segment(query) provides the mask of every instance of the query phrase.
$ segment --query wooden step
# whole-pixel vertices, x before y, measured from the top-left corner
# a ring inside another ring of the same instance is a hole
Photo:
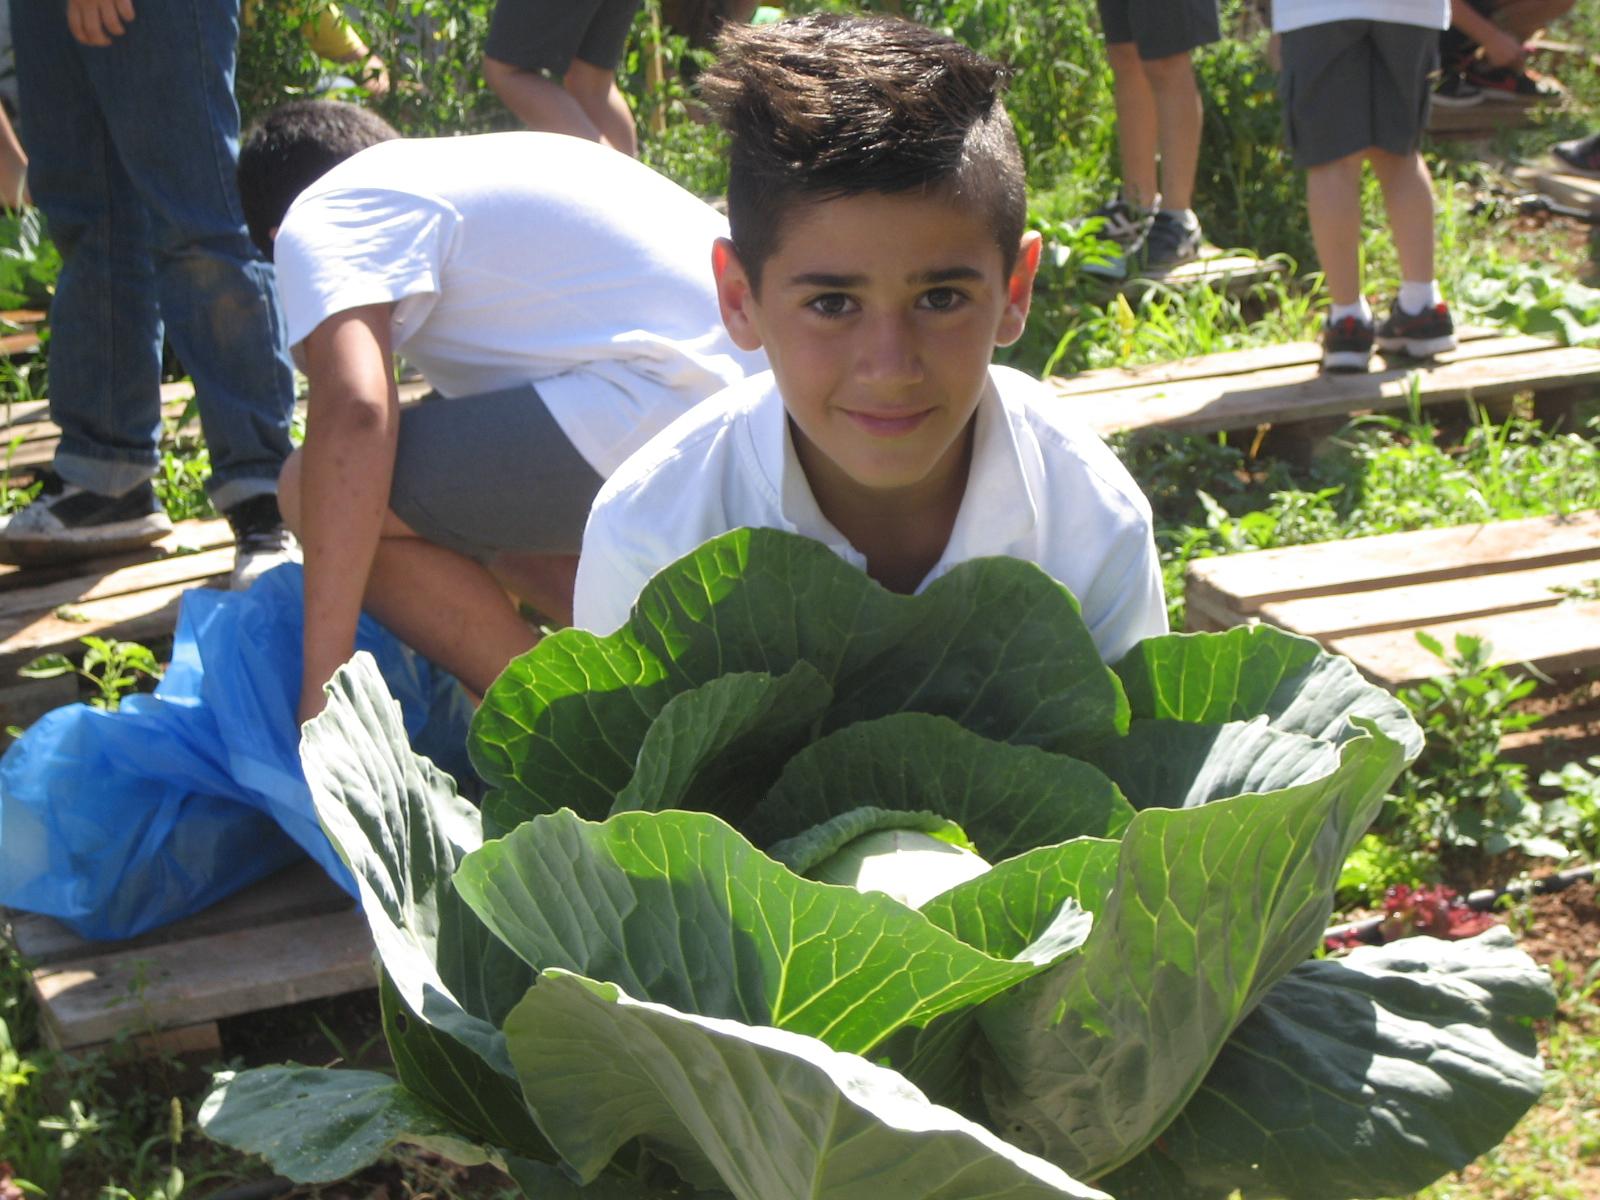
[[[1164,287],[1180,289],[1207,287],[1233,294],[1241,293],[1282,273],[1285,264],[1279,259],[1262,259],[1244,250],[1225,250],[1207,243],[1198,258],[1162,272],[1129,279],[1121,283],[1117,290],[1130,297],[1137,297],[1154,288]]]
[[[1534,124],[1536,112],[1542,108],[1560,107],[1560,101],[1527,103],[1492,99],[1486,99],[1478,104],[1448,107],[1437,104],[1431,106],[1426,132],[1432,139],[1445,141],[1458,140],[1464,141],[1487,140],[1502,131],[1529,128]]]
[[[1212,355],[1148,367],[1089,372],[1077,377],[1047,381],[1059,398],[1080,405],[1085,419],[1101,434],[1153,428],[1200,434],[1348,417],[1361,412],[1406,410],[1415,386],[1422,406],[1433,406],[1466,400],[1493,400],[1531,391],[1570,391],[1600,382],[1600,350],[1561,346],[1541,337],[1464,330],[1459,348],[1433,364],[1375,361],[1379,369],[1363,374],[1322,374],[1319,347],[1310,342]]]
[[[84,941],[50,918],[13,913],[10,939],[29,966],[45,1035],[50,1044],[62,1050],[96,1045],[118,1037],[190,1030],[192,1042],[218,1019],[369,988],[374,985],[370,931],[351,900],[311,862],[294,865],[199,914],[132,941],[113,943]]]
[[[1551,154],[1533,162],[1513,167],[1507,173],[1518,187],[1541,194],[1562,205],[1600,214],[1600,180],[1576,173]]]
[[[1542,673],[1553,674],[1600,665],[1600,602],[1585,598],[1600,588],[1600,512],[1587,511],[1560,518],[1539,518],[1379,536],[1197,560],[1189,566],[1186,584],[1189,629],[1219,629],[1260,620],[1316,639],[1329,649],[1349,656],[1369,678],[1392,688],[1444,673],[1444,664],[1417,642],[1416,632],[1425,631],[1450,650],[1458,633],[1488,639],[1496,661],[1530,664]]]

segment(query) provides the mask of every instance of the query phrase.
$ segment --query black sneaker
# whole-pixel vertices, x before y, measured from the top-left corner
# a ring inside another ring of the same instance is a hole
[[[1557,143],[1551,149],[1552,155],[1566,168],[1577,173],[1593,177],[1600,177],[1600,132],[1582,138]]]
[[[22,565],[68,562],[123,552],[145,546],[172,531],[172,527],[148,480],[121,496],[107,496],[75,486],[49,471],[39,494],[27,506],[0,521],[0,561]]]
[[[1119,195],[1089,213],[1090,218],[1098,218],[1103,222],[1097,232],[1100,237],[1115,244],[1121,252],[1102,263],[1089,263],[1082,268],[1087,273],[1108,278],[1121,279],[1126,277],[1130,258],[1139,252],[1150,232],[1156,216],[1155,209],[1146,209],[1132,204]]]
[[[1372,321],[1353,316],[1346,316],[1335,322],[1330,318],[1324,321],[1322,336],[1322,370],[1332,372],[1364,372],[1368,370],[1374,344],[1374,326]]]
[[[299,547],[294,535],[285,527],[274,493],[264,493],[248,499],[233,506],[224,513],[234,534],[236,549],[235,564],[229,580],[230,590],[245,591],[257,578],[284,562],[299,561]]]
[[[1432,93],[1432,104],[1442,108],[1458,108],[1474,106],[1483,103],[1484,93],[1480,88],[1466,80],[1460,72],[1446,72],[1435,86]]]
[[[1376,344],[1386,354],[1402,353],[1414,358],[1425,359],[1455,349],[1457,344],[1452,317],[1446,304],[1441,303],[1415,314],[1405,313],[1396,302],[1389,315],[1376,330]]]
[[[1198,259],[1203,243],[1202,229],[1198,221],[1185,222],[1179,215],[1161,210],[1156,215],[1142,247],[1133,260],[1139,274],[1163,274],[1182,264]]]

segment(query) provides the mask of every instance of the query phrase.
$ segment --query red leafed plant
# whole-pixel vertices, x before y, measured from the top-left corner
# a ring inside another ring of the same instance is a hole
[[[1389,942],[1402,937],[1418,934],[1453,940],[1476,936],[1497,922],[1493,915],[1471,910],[1450,887],[1442,885],[1428,885],[1414,888],[1404,884],[1391,886],[1386,892],[1384,900],[1385,916],[1379,928],[1381,942]]]

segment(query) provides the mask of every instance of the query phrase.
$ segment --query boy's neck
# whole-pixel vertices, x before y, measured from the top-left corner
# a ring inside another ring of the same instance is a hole
[[[901,594],[912,594],[945,552],[964,498],[974,443],[975,417],[931,474],[911,486],[890,490],[863,487],[822,456],[791,421],[790,428],[796,454],[821,514],[867,559],[867,575],[888,589]]]

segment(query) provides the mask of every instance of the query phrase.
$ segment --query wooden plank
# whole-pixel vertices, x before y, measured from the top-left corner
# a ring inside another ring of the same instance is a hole
[[[83,575],[37,586],[0,593],[0,654],[4,654],[15,631],[26,628],[34,616],[66,607],[85,610],[90,602],[143,592],[177,583],[187,585],[203,583],[231,572],[235,550],[230,542],[227,546],[194,554],[173,556],[140,563],[102,574]]]
[[[1404,410],[1410,403],[1413,377],[1420,382],[1420,400],[1426,405],[1510,395],[1543,387],[1568,386],[1600,380],[1600,352],[1586,348],[1550,347],[1529,352],[1490,357],[1464,356],[1431,366],[1405,366],[1363,374],[1320,374],[1304,366],[1261,372],[1241,380],[1200,379],[1177,385],[1136,391],[1117,398],[1116,403],[1098,403],[1084,412],[1088,423],[1102,434],[1157,426],[1190,433],[1208,433],[1367,411]]]
[[[1243,290],[1280,274],[1283,269],[1282,263],[1275,260],[1262,260],[1248,253],[1225,251],[1209,245],[1199,258],[1178,265],[1164,272],[1133,277],[1121,282],[1118,288],[1124,295],[1136,296],[1153,287],[1189,288],[1202,286],[1220,288],[1231,293]]]
[[[1533,110],[1548,102],[1521,103],[1485,99],[1482,103],[1466,106],[1444,106],[1435,104],[1431,108],[1426,132],[1432,137],[1446,139],[1487,138],[1502,130],[1529,128],[1534,123]]]
[[[1306,597],[1478,575],[1490,569],[1525,569],[1591,559],[1600,551],[1600,511],[1589,510],[1562,517],[1542,517],[1401,533],[1199,559],[1189,565],[1185,590],[1190,603],[1198,601],[1215,612],[1233,612],[1244,618],[1259,612],[1262,605]]]
[[[169,924],[136,938],[110,944],[81,938],[55,919],[37,914],[17,913],[11,917],[11,942],[29,966],[37,967],[75,958],[93,957],[113,949],[122,952],[159,944],[195,939],[278,922],[342,911],[351,907],[353,900],[315,863],[309,860],[291,865],[190,917]]]
[[[1523,612],[1498,614],[1426,626],[1427,632],[1441,641],[1448,651],[1458,634],[1482,637],[1491,644],[1493,660],[1507,664],[1534,663],[1544,674],[1571,671],[1600,664],[1600,602],[1566,604]],[[1447,667],[1416,642],[1414,628],[1331,639],[1327,644],[1331,651],[1349,656],[1365,675],[1391,690],[1444,673]]]
[[[33,978],[42,1024],[56,1046],[75,1047],[110,1040],[122,1032],[146,1033],[373,987],[371,938],[361,913],[351,910],[53,964],[37,970]]]
[[[0,678],[14,672],[33,658],[48,651],[68,651],[86,634],[142,642],[172,636],[182,595],[192,587],[205,583],[223,583],[231,569],[232,551],[213,552],[208,561],[215,571],[207,578],[197,578],[165,586],[68,606],[57,612],[32,614],[0,621]]]
[[[1249,376],[1265,371],[1296,366],[1320,366],[1321,348],[1317,342],[1292,342],[1239,351],[1231,351],[1143,365],[1131,368],[1113,367],[1085,371],[1069,377],[1050,377],[1047,382],[1054,393],[1064,398],[1097,393],[1123,393],[1135,388],[1156,387],[1196,379]],[[1457,335],[1464,349],[1468,344],[1499,338],[1507,344],[1495,353],[1506,353],[1553,345],[1548,339],[1513,337],[1503,339],[1499,330],[1482,327],[1462,327]],[[1481,354],[1481,350],[1457,350],[1457,354]]]
[[[1600,545],[1596,545],[1594,557],[1581,561],[1520,571],[1511,570],[1425,583],[1411,583],[1357,592],[1273,602],[1260,606],[1260,617],[1273,625],[1322,640],[1361,633],[1376,633],[1516,611],[1553,607],[1563,602],[1562,589],[1582,589],[1600,586]]]
[[[0,563],[0,613],[5,611],[5,593],[68,579],[80,579],[86,588],[95,580],[122,569],[175,555],[191,554],[234,544],[232,534],[226,519],[218,519],[177,522],[172,532],[146,547],[120,555],[61,564],[20,566]]]
[[[25,728],[46,713],[78,699],[78,678],[74,676],[60,676],[48,679],[25,680],[12,683],[0,689],[0,746],[7,745],[11,739],[2,731],[13,726]]]

